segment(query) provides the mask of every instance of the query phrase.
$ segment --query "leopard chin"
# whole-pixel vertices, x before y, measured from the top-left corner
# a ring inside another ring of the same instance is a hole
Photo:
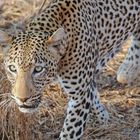
[[[37,111],[38,109],[38,107],[34,108],[30,108],[18,107],[19,111],[23,113],[33,113]]]
[[[31,105],[30,106],[25,104],[21,105],[18,105],[18,108],[20,112],[25,113],[33,113],[37,111],[39,106],[39,103],[37,104],[38,103]]]

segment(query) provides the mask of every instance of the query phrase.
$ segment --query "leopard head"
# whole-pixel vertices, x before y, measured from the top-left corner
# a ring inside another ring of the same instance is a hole
[[[19,32],[14,36],[10,36],[6,33],[2,31],[0,31],[0,41],[2,45],[0,46],[6,46],[2,48],[1,48],[3,55],[6,73],[9,80],[10,80],[12,87],[11,94],[11,98],[15,101],[18,106],[19,110],[22,112],[32,112],[37,109],[41,101],[42,94],[46,86],[50,84],[56,80],[57,78],[57,73],[59,70],[59,62],[64,52],[65,42],[64,44],[65,33],[63,28],[60,28],[56,30],[50,35],[49,33],[33,32],[25,32],[21,31]]]

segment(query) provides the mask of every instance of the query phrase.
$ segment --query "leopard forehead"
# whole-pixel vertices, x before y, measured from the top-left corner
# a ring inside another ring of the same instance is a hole
[[[22,64],[25,68],[26,67],[35,63],[44,63],[42,62],[46,61],[48,60],[44,58],[47,57],[45,53],[47,48],[45,42],[47,35],[46,36],[40,33],[32,33],[34,34],[27,32],[20,32],[19,34],[14,37],[13,38],[10,48],[6,56],[6,61],[10,63],[16,63],[21,66]]]

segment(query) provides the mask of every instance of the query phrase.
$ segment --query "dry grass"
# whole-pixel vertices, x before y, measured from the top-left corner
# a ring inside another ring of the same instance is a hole
[[[137,87],[130,87],[126,85],[122,85],[117,83],[116,78],[116,71],[121,62],[122,61],[127,50],[128,45],[126,44],[122,52],[117,55],[104,69],[102,73],[98,77],[98,84],[99,90],[101,94],[101,100],[105,105],[109,112],[111,118],[111,122],[106,126],[94,126],[94,122],[92,114],[87,125],[83,139],[84,140],[91,140],[95,139],[98,140],[140,140],[140,89]],[[39,111],[33,114],[26,114],[20,113],[14,103],[10,104],[11,107],[7,107],[8,104],[6,104],[2,101],[8,99],[8,94],[10,91],[10,84],[6,77],[5,72],[3,67],[2,58],[0,58],[0,104],[4,106],[3,108],[0,108],[0,139],[3,140],[51,140],[56,140],[62,127],[63,122],[64,118],[64,112],[66,104],[66,97],[57,85],[55,86],[52,85],[44,94],[44,99]],[[42,2],[41,0],[4,0],[0,0],[0,26],[3,30],[7,30],[9,33],[13,32],[13,25],[15,29],[16,25],[17,21],[20,21],[20,24],[25,20],[31,15],[37,11],[40,6]]]

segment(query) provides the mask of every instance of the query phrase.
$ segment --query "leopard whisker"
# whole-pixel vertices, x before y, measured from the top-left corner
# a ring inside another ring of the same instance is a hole
[[[8,105],[5,105],[2,109],[4,112],[5,113],[11,112],[12,109],[10,109],[15,107],[15,104],[12,99],[6,104]],[[14,106],[13,107],[13,105],[14,105]]]
[[[10,99],[6,100],[3,100],[0,104],[0,108],[4,108],[6,106],[4,105],[8,105],[6,104],[12,100]]]
[[[5,97],[11,95],[11,93],[2,93],[4,94],[0,94],[0,97]]]

